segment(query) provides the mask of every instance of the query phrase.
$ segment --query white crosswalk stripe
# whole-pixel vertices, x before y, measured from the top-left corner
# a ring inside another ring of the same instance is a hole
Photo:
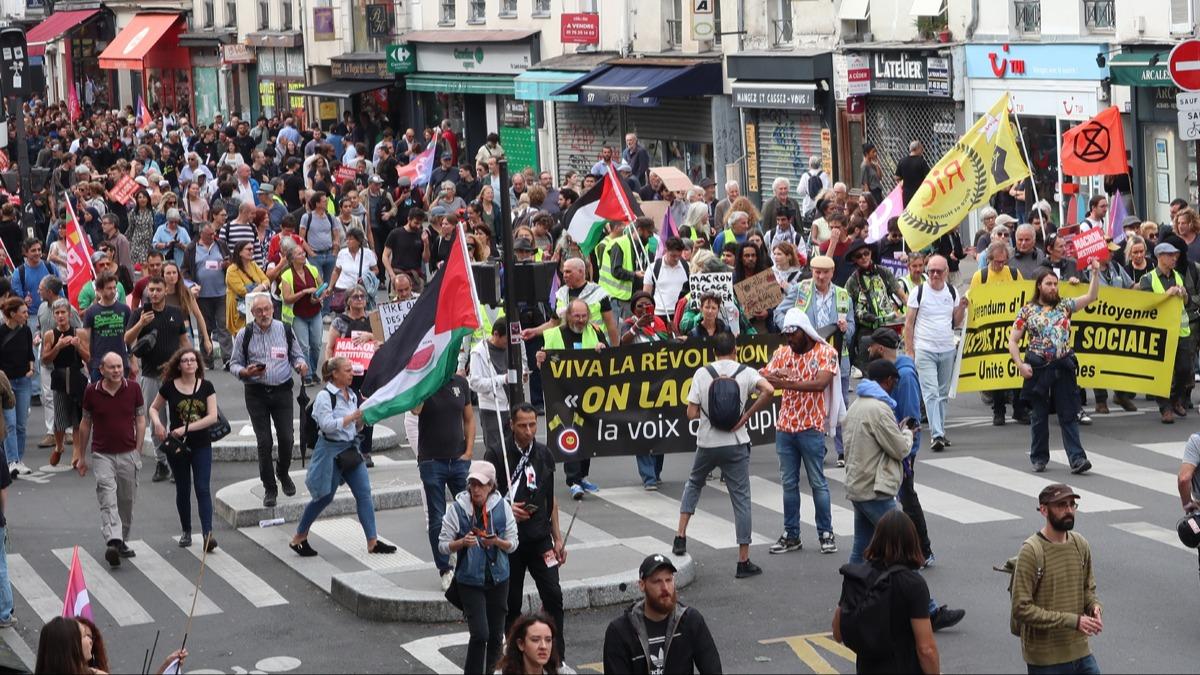
[[[1041,490],[1055,481],[974,457],[943,457],[923,460],[925,465],[958,474],[968,478],[986,483],[1036,499]],[[1139,506],[1072,486],[1081,497],[1079,507],[1080,512],[1098,512],[1139,509]]]
[[[674,530],[678,522],[680,501],[657,492],[647,492],[640,488],[626,487],[604,488],[598,496],[606,501],[662,526]],[[702,543],[713,548],[722,549],[737,547],[734,524],[725,519],[698,509],[689,520],[687,535],[689,540]],[[752,533],[752,545],[768,543],[769,539],[756,533]]]
[[[971,524],[1021,519],[1019,516],[982,504],[918,483],[915,488],[924,513],[937,515],[964,524]],[[845,483],[845,469],[826,469],[826,477],[841,483]]]
[[[43,622],[47,622],[57,616],[61,615],[63,607],[63,600],[43,581],[41,577],[21,554],[15,554],[9,553],[7,557],[9,575],[10,581],[15,590],[26,600]]]
[[[1159,493],[1178,497],[1176,474],[1152,469],[1136,464],[1112,458],[1089,451],[1088,458],[1092,463],[1092,475],[1110,478],[1132,484]],[[1051,451],[1051,460],[1057,464],[1070,465],[1065,451]]]
[[[79,558],[90,596],[94,603],[102,607],[122,626],[136,625],[154,622],[153,618],[120,584],[107,569],[108,565],[102,565],[86,551],[80,547]],[[53,549],[53,554],[69,568],[71,564],[73,549],[69,548]]]
[[[782,486],[762,477],[750,475],[751,503],[779,514],[783,514],[783,493]],[[831,513],[833,532],[838,536],[852,536],[854,531],[854,514],[852,510],[831,503]],[[815,504],[810,494],[801,493],[800,518],[803,523],[816,528]],[[716,483],[711,486],[728,494],[728,487],[722,483]]]
[[[1178,460],[1182,458],[1185,441],[1174,441],[1170,442],[1166,442],[1139,444],[1133,446],[1140,448]]]
[[[1196,549],[1190,549],[1179,540],[1177,533],[1173,530],[1149,523],[1144,522],[1112,523],[1114,528],[1190,553],[1194,553]]]
[[[262,579],[221,549],[216,552],[209,554],[205,560],[206,568],[231,586],[254,606],[260,608],[288,604],[287,600]],[[187,549],[199,560],[203,555],[203,546],[194,545]]]
[[[173,567],[144,541],[136,540],[127,543],[138,555],[128,560],[160,590],[175,603],[185,615],[191,610],[195,595],[195,616],[201,616],[221,613],[221,609],[202,592],[195,594],[195,576],[191,579],[187,578]],[[195,575],[199,575],[199,565],[195,565]]]

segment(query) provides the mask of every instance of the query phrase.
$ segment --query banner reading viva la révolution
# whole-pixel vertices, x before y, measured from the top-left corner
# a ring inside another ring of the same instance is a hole
[[[693,374],[712,359],[711,347],[701,342],[632,345],[602,350],[550,351],[542,371],[548,422],[547,446],[562,460],[574,460],[600,456],[693,452],[696,447],[695,433],[698,421],[686,419],[686,407]],[[765,365],[776,348],[783,344],[781,335],[764,335],[739,338],[737,361],[749,368],[759,369]],[[779,402],[761,411],[747,425],[753,445],[773,443]]]
[[[1115,289],[1101,286],[1098,300],[1071,318],[1073,348],[1079,363],[1077,373],[1080,386],[1168,396],[1178,340],[1182,302],[1176,297],[1142,291]],[[967,392],[1020,388],[1023,382],[1009,354],[1008,341],[1017,312],[1033,295],[1032,281],[981,285],[971,290],[967,322],[964,330],[957,391]],[[1061,297],[1076,297],[1086,292],[1086,285],[1061,284]],[[1023,355],[1027,336],[1020,347]]]

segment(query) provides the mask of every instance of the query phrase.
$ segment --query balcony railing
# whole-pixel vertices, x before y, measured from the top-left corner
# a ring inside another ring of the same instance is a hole
[[[790,18],[784,19],[772,19],[772,46],[782,46],[791,45],[793,38],[793,24]]]
[[[486,22],[486,2],[483,0],[471,0],[469,7],[468,23],[477,24]]]
[[[1040,0],[1014,0],[1015,16],[1015,24],[1018,32],[1028,34],[1036,34],[1040,33],[1041,21],[1041,4]]]
[[[1083,4],[1085,24],[1091,31],[1112,31],[1115,27],[1115,0],[1084,0]]]

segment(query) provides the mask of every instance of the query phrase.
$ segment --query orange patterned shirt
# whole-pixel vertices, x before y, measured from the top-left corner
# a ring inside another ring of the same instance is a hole
[[[819,372],[831,372],[834,376],[834,386],[838,386],[838,353],[833,347],[822,341],[817,343],[809,352],[798,354],[787,344],[780,346],[774,353],[768,363],[760,372],[765,375],[774,371],[782,371],[783,377],[805,381],[814,380]],[[784,390],[776,426],[778,431],[795,433],[811,429],[823,431],[827,415],[827,405],[824,391],[819,392]]]

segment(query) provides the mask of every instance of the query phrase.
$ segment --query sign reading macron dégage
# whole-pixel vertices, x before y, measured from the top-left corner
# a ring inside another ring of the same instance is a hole
[[[421,72],[465,73],[515,75],[522,73],[532,65],[532,56],[529,43],[448,44],[422,43],[416,53],[417,70]]]

